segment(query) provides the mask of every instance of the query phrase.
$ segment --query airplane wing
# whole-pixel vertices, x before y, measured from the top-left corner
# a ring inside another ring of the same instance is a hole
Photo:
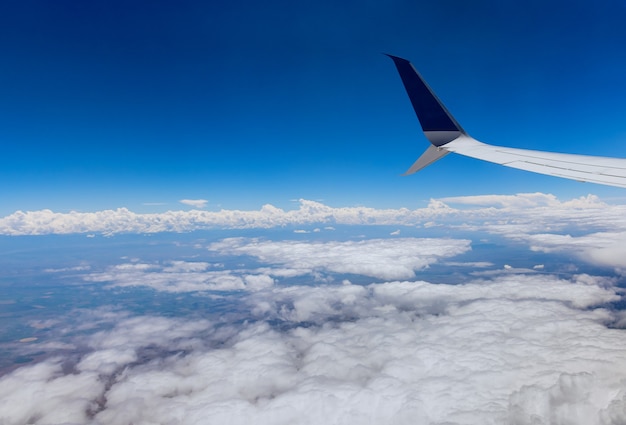
[[[421,157],[409,168],[405,175],[414,173],[451,152],[490,162],[528,171],[585,182],[589,182],[626,188],[626,159],[558,153],[503,147],[482,143],[469,136],[456,121],[409,61],[392,55],[387,55],[394,61],[403,83],[425,135],[431,144]]]

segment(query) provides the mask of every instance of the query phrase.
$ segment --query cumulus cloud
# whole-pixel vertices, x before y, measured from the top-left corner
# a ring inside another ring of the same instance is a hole
[[[342,242],[328,242],[272,241],[243,238],[231,238],[210,244],[208,248],[223,255],[248,255],[256,257],[270,266],[253,269],[235,269],[223,270],[223,264],[185,261],[169,261],[163,264],[158,263],[128,262],[108,267],[105,271],[91,273],[84,276],[85,281],[107,283],[111,287],[147,287],[163,292],[232,291],[242,290],[255,291],[275,285],[274,278],[288,278],[311,274],[321,280],[324,273],[349,273],[383,279],[405,279],[415,277],[415,272],[443,259],[461,254],[470,250],[470,240],[409,238],[388,240],[376,239]]]
[[[525,238],[531,246],[531,250],[545,252],[564,252],[575,255],[581,259],[587,262],[603,266],[614,267],[623,272],[626,268],[626,232],[608,233],[610,232],[600,232],[579,236],[572,236],[568,234],[533,234],[525,236]]]
[[[621,329],[606,327],[617,318],[605,305],[620,298],[605,278],[582,275],[567,279],[535,274],[531,275],[507,275],[455,285],[397,281],[369,285],[273,286],[248,294],[240,300],[251,307],[230,323],[202,319],[143,316],[120,317],[115,327],[84,337],[85,352],[74,361],[52,358],[31,366],[24,366],[0,378],[0,422],[5,424],[84,423],[113,424],[142,423],[258,423],[351,424],[356,423],[433,424],[506,423],[597,424],[624,423],[626,340]]]
[[[257,211],[222,210],[218,211],[168,211],[163,213],[139,214],[124,208],[87,213],[57,213],[47,210],[25,212],[19,211],[0,219],[0,234],[11,235],[31,235],[99,232],[105,234],[128,233],[185,232],[199,229],[222,228],[268,228],[292,225],[328,224],[325,229],[331,229],[338,224],[414,226],[432,227],[466,222],[469,229],[477,225],[472,222],[489,220],[494,224],[509,225],[519,220],[528,225],[529,221],[535,224],[534,229],[546,229],[547,225],[559,229],[574,223],[605,229],[607,220],[613,220],[613,224],[626,230],[626,222],[623,218],[626,206],[613,206],[602,203],[597,197],[591,195],[562,202],[552,195],[542,194],[518,194],[514,195],[488,195],[476,197],[445,198],[452,202],[466,205],[487,207],[457,209],[451,207],[441,200],[432,200],[426,208],[411,210],[405,208],[395,209],[378,209],[363,207],[345,207],[335,208],[313,201],[301,200],[298,209],[286,211],[267,204]],[[186,200],[195,203],[203,200]]]
[[[179,201],[179,202],[185,205],[187,205],[193,207],[197,209],[201,209],[205,207],[207,205],[208,201],[209,200],[199,199],[194,200],[190,199],[183,199]]]
[[[15,213],[0,219],[0,234],[13,235],[63,234],[97,232],[107,235],[126,233],[185,232],[200,229],[223,228],[266,228],[296,226],[296,233],[312,232],[302,226],[324,224],[313,228],[312,233],[318,233],[316,229],[332,230],[338,225],[373,225],[404,226],[434,230],[441,229],[464,232],[480,231],[498,235],[527,244],[538,252],[571,252],[583,261],[602,266],[626,271],[626,254],[623,248],[626,244],[626,205],[608,205],[593,195],[562,201],[550,194],[534,193],[511,195],[488,195],[446,198],[431,201],[427,207],[413,210],[405,209],[377,209],[362,207],[333,208],[314,201],[301,200],[298,209],[286,211],[267,204],[257,211],[222,210],[213,212],[197,210],[185,211],[169,211],[158,214],[137,214],[123,208],[89,213],[55,213],[49,210]],[[449,206],[446,202],[464,206],[460,209]],[[392,233],[397,236],[398,229]]]
[[[307,274],[320,270],[338,273],[351,273],[383,279],[406,279],[415,277],[415,271],[425,268],[443,258],[455,256],[470,250],[470,240],[426,238],[370,239],[362,241],[330,242],[320,242],[316,243],[293,241],[275,241],[253,240],[242,238],[231,238],[209,245],[210,250],[236,255],[252,255],[267,263],[282,266],[296,271],[297,274]]]
[[[384,210],[362,207],[333,208],[314,201],[301,200],[299,209],[286,211],[267,204],[257,211],[224,210],[215,212],[195,210],[187,211],[168,211],[163,213],[139,214],[124,208],[87,213],[72,212],[68,213],[56,213],[50,210],[23,212],[19,211],[0,219],[0,234],[13,235],[30,235],[99,232],[104,234],[131,233],[181,232],[218,227],[224,228],[269,228],[290,225],[304,225],[321,223],[342,224],[394,224],[411,225],[417,223],[424,217],[438,216],[442,210],[420,209],[422,210],[394,209]],[[333,226],[325,226],[330,231]]]

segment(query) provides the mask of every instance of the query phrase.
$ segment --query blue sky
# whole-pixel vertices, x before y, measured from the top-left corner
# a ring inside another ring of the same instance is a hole
[[[626,3],[614,1],[592,2],[410,1],[378,2],[240,2],[11,1],[0,4],[0,47],[2,51],[0,111],[3,154],[0,158],[0,215],[22,210],[90,211],[124,206],[139,212],[184,208],[179,199],[208,199],[208,208],[255,208],[267,202],[286,208],[298,198],[321,200],[330,205],[367,205],[379,207],[421,207],[432,197],[543,191],[565,197],[595,193],[606,199],[624,197],[623,190],[576,183],[450,156],[413,177],[399,177],[427,146],[391,60],[380,54],[386,52],[410,59],[467,131],[480,141],[517,147],[626,157],[625,72],[626,68]]]

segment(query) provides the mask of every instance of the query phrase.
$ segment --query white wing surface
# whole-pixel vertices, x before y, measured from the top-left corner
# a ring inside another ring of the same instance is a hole
[[[585,182],[589,182],[626,188],[626,159],[572,154],[557,153],[504,147],[486,144],[473,139],[463,130],[408,60],[388,55],[394,61],[423,130],[431,145],[405,174],[412,174],[451,152],[490,162],[528,171]]]

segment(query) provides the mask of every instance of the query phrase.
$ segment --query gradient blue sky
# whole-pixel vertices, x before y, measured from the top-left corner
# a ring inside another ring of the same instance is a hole
[[[286,0],[256,1],[43,1],[21,0],[0,3],[0,79],[2,83],[0,139],[4,150],[0,158],[0,214],[46,208],[61,211],[127,207],[138,212],[185,208],[178,199],[209,199],[208,208],[256,208],[265,203],[289,208],[294,198],[321,200],[330,205],[365,205],[379,207],[421,207],[431,197],[542,191],[565,197],[595,193],[606,199],[625,197],[623,190],[536,175],[452,155],[412,177],[399,177],[427,146],[393,64],[382,51],[405,57],[413,62],[464,128],[474,137],[485,142],[523,148],[626,157],[626,3],[622,1],[479,1],[295,2]]]

